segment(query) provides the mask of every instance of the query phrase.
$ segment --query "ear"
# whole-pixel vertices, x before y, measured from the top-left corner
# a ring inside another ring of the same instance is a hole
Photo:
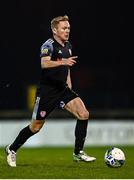
[[[56,28],[53,28],[53,32],[55,35],[57,31]]]

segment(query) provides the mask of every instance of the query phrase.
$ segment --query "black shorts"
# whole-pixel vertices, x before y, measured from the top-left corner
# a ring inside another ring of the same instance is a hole
[[[78,97],[78,93],[77,95],[74,91],[67,87],[63,90],[60,90],[53,88],[45,86],[46,87],[42,87],[38,90],[37,91],[36,98],[35,102],[34,107],[32,118],[32,119],[39,120],[44,120],[55,108],[59,107],[64,108],[64,107],[68,102],[77,97]]]

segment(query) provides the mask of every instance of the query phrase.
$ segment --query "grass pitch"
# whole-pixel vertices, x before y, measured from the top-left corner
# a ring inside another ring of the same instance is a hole
[[[80,162],[73,162],[72,155],[73,149],[69,147],[55,147],[57,148],[51,147],[52,148],[47,147],[33,148],[21,148],[17,153],[17,168],[12,168],[7,165],[5,155],[4,148],[0,148],[0,179],[134,179],[134,146],[121,146],[123,147],[115,146],[121,148],[124,152],[126,157],[126,161],[124,165],[120,168],[110,168],[105,165],[104,161],[104,157],[105,151],[110,147],[106,146],[107,147],[86,147],[84,151],[98,159],[94,162],[90,163]]]

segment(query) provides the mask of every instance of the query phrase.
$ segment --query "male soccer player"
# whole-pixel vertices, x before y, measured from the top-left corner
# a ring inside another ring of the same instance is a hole
[[[65,109],[74,115],[77,119],[75,130],[75,143],[73,155],[73,160],[78,161],[93,162],[96,158],[87,155],[83,150],[85,139],[86,137],[88,121],[89,117],[89,113],[79,95],[75,93],[72,89],[71,79],[70,74],[70,68],[77,63],[76,62],[77,56],[72,56],[72,47],[69,41],[70,25],[68,16],[64,16],[59,16],[54,18],[51,22],[51,26],[53,37],[47,40],[41,47],[41,51],[40,55],[41,59],[41,76],[37,90],[34,108],[31,123],[26,127],[22,129],[12,144],[8,145],[6,148],[7,157],[7,161],[8,165],[12,167],[16,167],[16,153],[19,148],[26,142],[28,138],[39,132],[45,122],[46,117],[58,106]]]

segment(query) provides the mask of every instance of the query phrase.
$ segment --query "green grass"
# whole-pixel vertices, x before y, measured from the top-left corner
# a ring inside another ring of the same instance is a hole
[[[110,168],[105,165],[104,160],[104,154],[108,147],[86,147],[85,151],[90,154],[96,157],[98,159],[94,162],[90,163],[79,162],[77,163],[72,161],[72,153],[73,149],[69,147],[59,148],[60,147],[54,148],[43,147],[41,148],[22,148],[18,151],[17,156],[17,168],[12,168],[7,165],[4,150],[2,147],[0,150],[0,179],[134,179],[134,146],[128,146],[124,147],[122,146],[121,148],[124,152],[126,156],[126,161],[124,165],[120,168]]]

